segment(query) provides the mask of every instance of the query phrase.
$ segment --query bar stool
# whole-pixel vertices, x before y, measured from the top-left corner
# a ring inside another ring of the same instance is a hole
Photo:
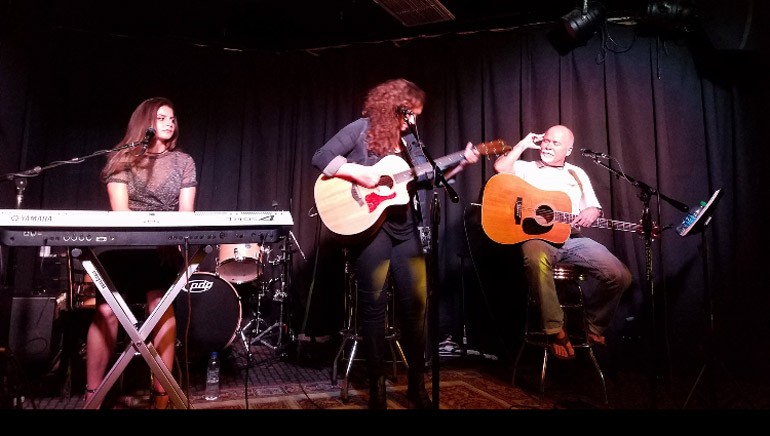
[[[339,331],[342,336],[342,342],[333,362],[331,385],[337,385],[338,377],[338,363],[347,362],[343,380],[341,385],[340,400],[344,402],[348,401],[349,377],[354,360],[364,360],[355,356],[362,338],[358,324],[357,282],[346,252],[345,257],[345,276],[346,288],[345,313],[346,317],[344,328]],[[388,297],[386,320],[386,334],[385,339],[389,346],[392,358],[392,376],[395,380],[397,372],[397,365],[400,361],[408,371],[408,363],[399,341],[400,334],[394,323],[395,319],[394,314],[393,294],[390,284],[390,277],[385,283],[385,291]],[[347,348],[352,343],[350,350],[346,353]]]
[[[585,316],[584,299],[581,282],[586,280],[586,276],[580,268],[570,264],[560,263],[554,267],[554,278],[559,299],[565,314],[565,323],[570,341],[576,353],[581,349],[586,350],[590,358],[600,380],[604,403],[609,404],[604,376],[593,351],[593,345],[588,339],[588,330]],[[527,299],[525,326],[523,339],[514,364],[512,379],[512,384],[516,385],[516,377],[519,362],[527,345],[543,348],[542,365],[540,375],[540,393],[544,394],[546,373],[549,354],[549,345],[547,335],[543,332],[539,309],[530,294]]]

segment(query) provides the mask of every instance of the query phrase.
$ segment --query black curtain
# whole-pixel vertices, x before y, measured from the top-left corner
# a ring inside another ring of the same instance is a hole
[[[3,35],[0,55],[0,174],[56,165],[27,180],[20,207],[50,209],[108,209],[105,190],[97,178],[104,157],[76,159],[117,145],[133,107],[150,96],[165,96],[175,101],[181,134],[179,143],[198,163],[198,210],[290,210],[299,250],[293,256],[291,310],[294,328],[310,336],[337,336],[342,320],[344,286],[341,249],[314,213],[313,185],[319,174],[310,164],[312,152],[343,126],[359,116],[364,92],[377,82],[405,76],[427,90],[428,100],[418,124],[422,140],[435,158],[460,150],[467,141],[478,143],[500,138],[512,145],[529,132],[541,132],[557,122],[571,127],[577,137],[570,161],[587,169],[608,217],[631,222],[642,219],[641,188],[578,153],[581,147],[610,154],[609,166],[669,197],[693,206],[720,188],[724,194],[704,235],[681,237],[670,228],[652,243],[649,264],[653,281],[647,283],[648,254],[640,234],[589,228],[589,234],[606,245],[630,266],[635,278],[608,333],[611,345],[641,338],[652,339],[664,363],[682,362],[687,376],[693,376],[708,351],[708,314],[713,311],[721,346],[729,348],[734,363],[762,366],[768,354],[763,340],[770,332],[762,273],[768,237],[759,225],[760,209],[768,195],[761,177],[769,159],[763,141],[764,103],[770,96],[767,55],[758,50],[715,50],[702,35],[646,36],[631,26],[608,26],[608,32],[568,51],[554,44],[551,26],[536,27],[281,53],[235,50],[156,39],[139,39],[59,30],[39,33],[19,31]],[[462,200],[455,205],[441,192],[437,302],[441,313],[441,335],[458,340],[466,323],[470,343],[486,352],[506,356],[518,345],[525,293],[515,248],[490,241],[479,224],[484,183],[494,174],[491,157],[459,174],[453,186]],[[27,256],[32,267],[8,265],[9,258],[21,263],[25,256],[11,256],[3,249],[3,269],[19,271],[9,289],[18,294],[34,287],[35,255]],[[655,223],[662,228],[679,224],[685,213],[654,195],[650,203]],[[19,189],[12,176],[0,183],[0,208],[15,208]]]

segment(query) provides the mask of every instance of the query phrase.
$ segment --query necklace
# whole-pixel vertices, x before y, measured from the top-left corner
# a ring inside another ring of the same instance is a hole
[[[163,155],[169,151],[168,149],[164,149],[163,151],[159,152],[147,152],[148,155],[157,156]]]

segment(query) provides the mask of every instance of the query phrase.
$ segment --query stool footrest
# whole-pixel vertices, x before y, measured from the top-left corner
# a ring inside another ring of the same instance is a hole
[[[584,309],[583,292],[579,282],[586,279],[579,268],[569,265],[559,264],[554,270],[554,276],[560,301],[566,301],[560,305],[562,309],[566,309],[565,314],[564,325],[566,330],[580,330],[580,333],[568,333],[569,340],[573,348],[579,348],[587,350],[588,354],[600,380],[603,395],[604,403],[608,405],[608,399],[604,375],[593,351],[593,344],[589,341]],[[529,345],[542,348],[543,352],[540,374],[540,385],[541,395],[544,391],[550,341],[547,334],[541,330],[530,331],[530,327],[535,327],[533,319],[533,307],[536,307],[531,295],[527,300],[524,334],[513,368],[512,382],[515,386],[518,365],[524,351],[525,346]],[[568,289],[576,291],[571,293],[566,293]],[[542,329],[542,325],[538,328]]]

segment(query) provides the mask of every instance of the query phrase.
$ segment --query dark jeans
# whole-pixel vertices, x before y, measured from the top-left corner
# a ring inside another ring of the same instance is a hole
[[[365,348],[368,374],[370,380],[374,380],[384,373],[384,357],[386,349],[386,324],[388,297],[388,281],[392,285],[397,325],[400,331],[400,339],[409,367],[409,389],[415,389],[424,386],[423,373],[425,362],[425,334],[427,299],[427,280],[426,261],[417,237],[404,241],[393,238],[381,229],[370,242],[357,253],[356,266],[356,275],[358,283],[358,300],[359,320],[362,330],[363,344]]]

